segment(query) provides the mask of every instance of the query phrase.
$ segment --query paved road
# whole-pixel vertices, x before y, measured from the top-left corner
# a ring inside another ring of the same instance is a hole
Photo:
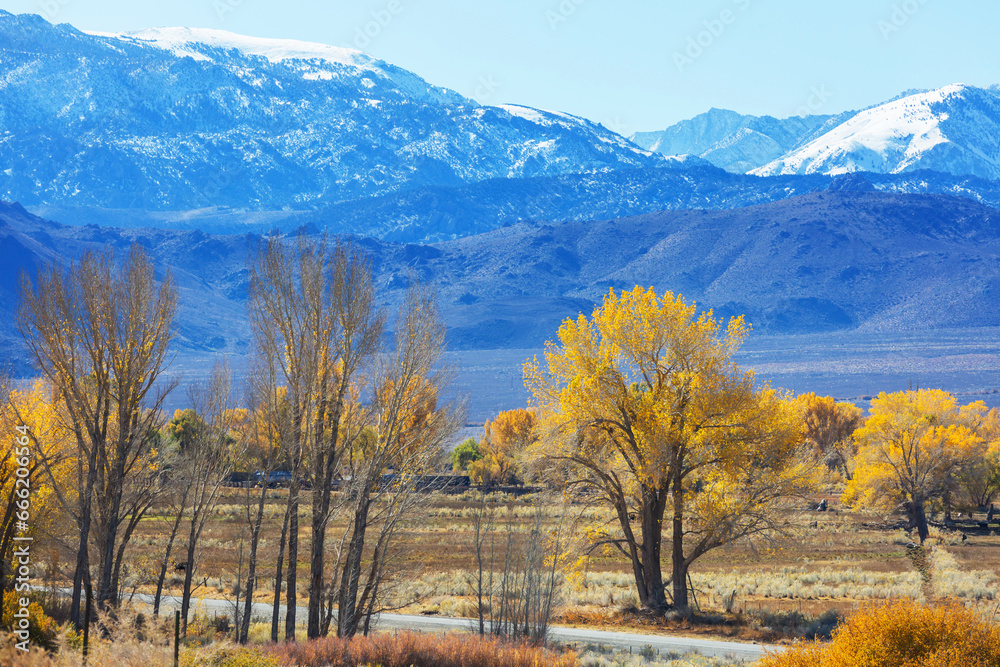
[[[763,656],[766,649],[776,647],[753,644],[660,635],[647,635],[632,633],[552,626],[550,630],[550,638],[563,644],[574,644],[580,647],[589,644],[595,644],[612,647],[616,650],[637,652],[647,645],[663,654],[674,652],[682,654],[691,653],[751,661],[756,660]],[[427,632],[440,632],[470,630],[474,624],[471,620],[432,616],[389,614],[385,613],[380,615],[378,626],[379,630],[394,629],[403,629]],[[192,613],[233,615],[233,602],[225,600],[206,598],[193,598],[192,603]],[[270,621],[273,605],[265,603],[253,603],[253,615],[255,619]],[[161,606],[163,610],[179,608],[181,601],[180,596],[163,596]],[[154,600],[152,595],[136,594],[132,602],[150,606]],[[279,609],[283,619],[284,609],[283,604]]]

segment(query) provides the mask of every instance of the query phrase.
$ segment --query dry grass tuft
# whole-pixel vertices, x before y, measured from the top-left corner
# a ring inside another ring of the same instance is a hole
[[[424,667],[572,667],[578,664],[575,653],[560,654],[530,645],[505,643],[496,639],[465,635],[425,635],[413,633],[401,633],[397,635],[378,635],[350,640],[327,638],[304,643],[275,645],[268,648],[267,653],[276,658],[279,664],[300,667],[363,667],[370,664],[385,667],[410,667],[415,664]]]

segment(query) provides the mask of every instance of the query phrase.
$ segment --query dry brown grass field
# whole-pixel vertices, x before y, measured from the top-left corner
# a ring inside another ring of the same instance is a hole
[[[802,502],[803,507],[826,496],[831,511],[789,511],[789,530],[757,545],[735,544],[709,553],[695,564],[691,575],[698,610],[695,623],[650,618],[638,611],[634,584],[626,560],[609,553],[597,553],[576,569],[563,588],[556,622],[649,632],[669,631],[767,641],[781,641],[813,630],[796,613],[809,620],[831,611],[845,613],[869,602],[902,597],[929,601],[953,599],[979,607],[989,615],[997,614],[1000,600],[1000,527],[994,522],[987,531],[976,525],[986,517],[964,518],[949,530],[935,526],[925,548],[916,550],[898,517],[879,517],[843,511],[834,492]],[[423,496],[422,511],[401,532],[395,605],[401,612],[461,617],[475,615],[470,575],[475,563],[472,532],[475,492],[454,495],[434,493]],[[246,491],[227,489],[202,537],[194,597],[223,598],[230,597],[239,567],[242,500]],[[158,567],[173,519],[167,507],[160,507],[141,522],[131,547],[125,591],[153,592]],[[530,493],[521,497],[500,496],[498,502],[509,509],[516,529],[525,533],[539,503],[551,527],[562,526],[564,532],[612,518],[606,509]],[[272,596],[271,581],[287,490],[268,490],[268,510],[262,548],[263,570],[255,599],[266,603]],[[181,573],[168,576],[166,593],[179,594]],[[61,567],[49,568],[52,580],[69,573],[64,559]],[[300,582],[304,585],[308,564],[300,560]],[[344,523],[340,519],[329,533],[337,536]],[[174,549],[184,546],[180,536]]]

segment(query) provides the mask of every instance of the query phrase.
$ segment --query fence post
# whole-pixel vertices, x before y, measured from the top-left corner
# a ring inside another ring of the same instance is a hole
[[[180,610],[175,610],[174,639],[174,662],[173,660],[174,667],[179,667],[179,646],[180,624]]]

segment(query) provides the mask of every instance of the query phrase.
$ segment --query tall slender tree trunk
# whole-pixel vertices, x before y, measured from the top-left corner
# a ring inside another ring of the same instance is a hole
[[[181,633],[186,636],[188,621],[188,615],[190,607],[191,587],[194,572],[196,545],[197,540],[195,524],[195,517],[192,516],[190,532],[185,565],[185,575],[182,593],[181,612]]]
[[[662,523],[666,505],[666,491],[646,487],[643,491],[642,531],[642,579],[645,586],[646,596],[645,604],[648,608],[658,611],[665,609],[667,604],[662,575],[661,555]]]
[[[157,586],[154,599],[153,616],[158,616],[166,574],[169,566],[170,556],[185,509],[182,507],[174,521],[165,551],[157,581]]]
[[[344,563],[338,599],[338,621],[337,636],[349,638],[355,635],[358,629],[357,600],[367,522],[370,506],[370,500],[365,489],[358,489],[359,497],[353,523],[353,533],[348,548],[348,553]]]
[[[96,448],[96,444],[88,457],[88,471],[83,492],[84,497],[80,517],[80,538],[78,543],[77,560],[74,575],[70,617],[71,622],[77,630],[82,629],[81,608],[81,600],[85,578],[89,580],[89,545],[92,516],[92,501],[93,491],[96,481]]]
[[[293,471],[293,478],[289,493],[290,499],[289,504],[290,508],[288,534],[288,561],[286,587],[285,641],[295,641],[297,593],[297,576],[299,503],[298,490],[299,483]]]
[[[672,513],[672,575],[671,579],[673,596],[673,605],[675,609],[684,612],[689,608],[687,580],[688,563],[685,559],[683,545],[683,520],[685,509],[685,494],[681,466],[677,464],[672,481],[672,498],[673,502]]]
[[[330,489],[331,475],[329,469],[335,453],[327,452],[322,456],[317,456],[313,474],[311,532],[309,590],[307,621],[307,637],[311,639],[318,638],[321,633],[323,603],[325,560],[325,534],[330,511]],[[336,443],[336,429],[332,441]]]
[[[191,609],[191,581],[194,577],[194,547],[189,543],[188,548],[187,565],[184,569],[184,588],[181,593],[181,634],[187,637],[187,621],[188,613]]]
[[[289,514],[290,508],[286,506],[286,512],[283,521],[279,544],[274,582],[274,596],[272,608],[271,641],[276,643],[278,640],[278,629],[280,610],[280,605],[283,577],[283,561],[286,548],[286,544],[289,521]],[[265,494],[267,486],[265,482],[264,489]]]
[[[309,592],[307,618],[307,637],[311,640],[320,636],[324,577],[325,533],[329,504],[330,491],[326,481],[324,457],[316,457],[320,460],[314,468],[314,486],[312,492],[312,504],[310,556]]]
[[[256,585],[256,575],[259,541],[265,504],[266,492],[266,486],[261,493],[254,524],[251,530],[251,541],[248,568],[247,582],[245,590],[244,613],[238,633],[238,643],[246,643],[248,640],[250,620],[252,612],[253,595]]]
[[[329,443],[327,451],[314,453],[312,503],[309,593],[307,623],[307,637],[311,639],[317,638],[322,634],[323,599],[325,576],[325,536],[331,508],[331,488],[334,463],[339,460],[336,450],[338,445],[340,416],[342,412],[342,400],[338,397],[329,420],[332,427],[331,432],[326,441]],[[322,433],[328,404],[325,400],[319,408],[314,430],[317,435]],[[326,385],[325,380],[320,394],[326,395]]]
[[[144,504],[140,503],[136,505],[130,515],[123,534],[117,548],[117,552],[114,564],[112,578],[112,589],[119,596],[121,596],[121,590],[120,575],[126,549],[136,528],[148,510],[152,502]]]
[[[113,570],[115,558],[115,548],[120,519],[122,489],[124,482],[124,466],[116,462],[113,478],[107,481],[111,489],[111,502],[108,510],[106,530],[102,547],[101,562],[101,573],[98,589],[98,601],[100,605],[117,604],[117,592],[113,586]]]

